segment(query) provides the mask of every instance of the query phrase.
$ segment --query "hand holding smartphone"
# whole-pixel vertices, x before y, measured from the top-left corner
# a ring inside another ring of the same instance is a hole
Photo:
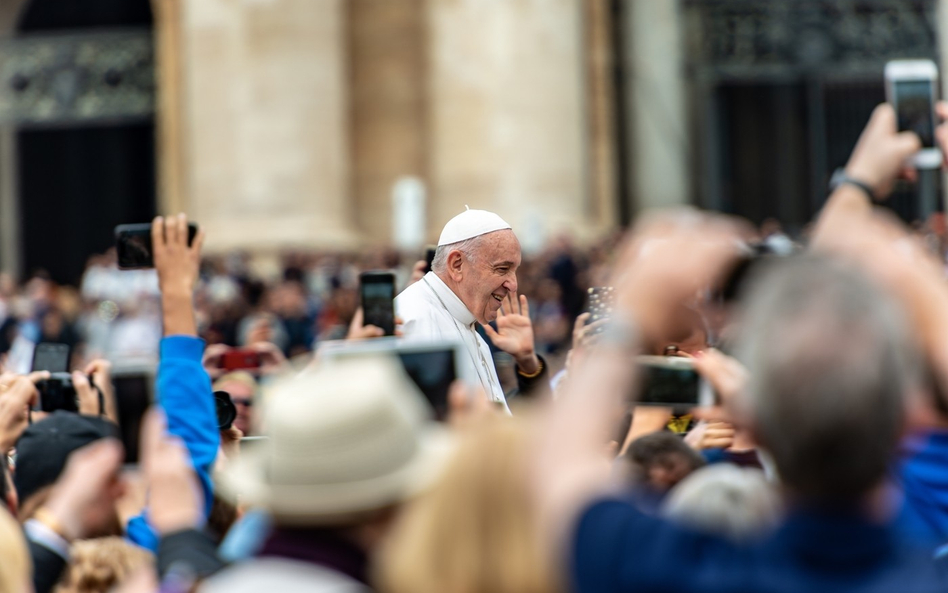
[[[922,149],[912,157],[911,164],[920,169],[932,169],[940,167],[942,162],[942,154],[935,141],[935,131],[938,123],[935,112],[935,105],[938,95],[938,73],[936,65],[930,60],[899,60],[888,62],[885,67],[885,83],[887,100],[896,110],[898,131],[912,131],[921,139]]]
[[[360,275],[360,291],[363,313],[363,324],[376,326],[382,329],[385,336],[393,336],[395,332],[395,314],[394,310],[395,282],[394,274],[387,272],[365,272]]]
[[[154,254],[151,235],[152,229],[152,223],[143,223],[139,224],[126,224],[115,226],[115,233],[118,265],[119,269],[127,270],[132,269],[145,269],[154,267]],[[188,229],[188,246],[192,244],[198,229],[197,225],[189,222]]]

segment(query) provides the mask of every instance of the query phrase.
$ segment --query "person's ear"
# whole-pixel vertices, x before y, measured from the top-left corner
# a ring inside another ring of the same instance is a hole
[[[462,266],[464,257],[461,251],[457,250],[453,250],[448,254],[447,261],[447,271],[452,280],[456,282],[460,281],[463,276]]]

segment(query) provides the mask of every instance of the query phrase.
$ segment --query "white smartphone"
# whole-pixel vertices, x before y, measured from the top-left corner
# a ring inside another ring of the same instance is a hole
[[[938,94],[938,72],[935,63],[930,60],[899,60],[888,62],[885,67],[885,81],[887,100],[896,111],[899,131],[913,131],[919,136],[923,148],[912,157],[911,163],[918,168],[931,169],[941,167],[942,155],[935,141],[936,117],[934,109]]]

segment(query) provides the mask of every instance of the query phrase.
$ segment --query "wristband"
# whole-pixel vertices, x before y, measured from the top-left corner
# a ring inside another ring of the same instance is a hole
[[[524,378],[530,379],[535,378],[543,372],[544,368],[543,361],[537,356],[538,364],[538,369],[534,373],[528,374],[522,371],[518,365],[517,371],[520,376]]]

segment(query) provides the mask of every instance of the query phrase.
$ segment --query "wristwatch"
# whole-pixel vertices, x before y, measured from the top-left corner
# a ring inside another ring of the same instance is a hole
[[[851,185],[863,191],[872,201],[876,200],[873,188],[868,184],[847,174],[843,168],[837,168],[832,175],[829,185],[829,190],[831,194],[842,185],[847,184]]]

